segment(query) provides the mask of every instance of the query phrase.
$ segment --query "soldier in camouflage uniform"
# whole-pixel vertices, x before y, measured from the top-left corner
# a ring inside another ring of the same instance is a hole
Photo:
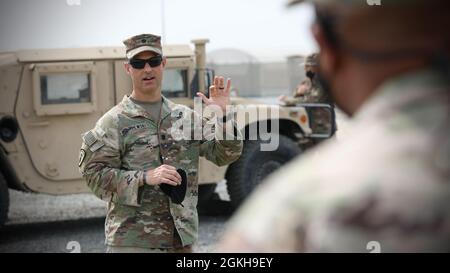
[[[329,96],[324,91],[316,77],[317,73],[318,61],[318,53],[313,53],[306,56],[303,64],[304,66],[306,78],[297,88],[293,93],[292,98],[284,98],[285,104],[289,106],[295,105],[299,103],[331,103]]]
[[[304,64],[306,75],[311,84],[309,89],[307,89],[303,96],[297,98],[297,103],[326,103],[333,107],[330,111],[334,111],[334,105],[331,100],[330,96],[325,91],[321,84],[318,80],[318,63],[319,53],[312,53],[305,58],[305,62]],[[334,131],[333,125],[330,121],[334,122],[332,118],[329,117],[330,113],[328,110],[320,108],[310,108],[311,114],[311,127],[314,133],[325,134]]]
[[[305,92],[303,96],[299,97],[297,103],[331,103],[330,99],[327,93],[325,93],[321,85],[316,76],[318,72],[318,61],[319,53],[314,53],[307,56],[305,60],[304,66],[306,75],[309,80],[311,84],[309,89]]]
[[[159,36],[145,34],[132,37],[124,41],[128,61],[125,65],[125,69],[132,79],[134,91],[97,121],[95,128],[83,134],[79,165],[80,170],[94,194],[108,203],[105,229],[107,252],[190,252],[192,244],[196,241],[198,229],[197,202],[198,190],[198,172],[199,156],[203,156],[218,165],[226,165],[239,158],[242,148],[242,142],[238,130],[234,130],[231,137],[226,138],[226,126],[235,126],[232,115],[225,116],[203,117],[189,108],[172,102],[161,95],[161,85],[163,70],[166,60],[163,55]],[[225,88],[223,77],[216,77],[210,89],[210,99],[199,93],[206,104],[218,106],[224,111],[229,99],[230,79]],[[163,184],[179,187],[182,178],[176,169],[182,169],[187,175],[187,188],[185,197],[181,204],[174,203],[161,189]],[[202,127],[211,128],[210,135],[202,135]],[[189,130],[177,130],[181,121],[182,126],[192,125]],[[200,129],[200,139],[197,133]]]
[[[333,107],[330,111],[334,111],[334,106],[328,94],[324,90],[318,80],[318,61],[319,53],[313,53],[306,56],[305,61],[303,64],[307,78],[300,84],[294,92],[292,98],[287,98],[283,96],[281,99],[286,106],[294,106],[300,103],[326,103]],[[314,133],[321,134],[327,134],[330,132],[334,132],[333,123],[328,122],[333,119],[329,117],[330,113],[327,109],[317,108],[309,108],[311,121],[310,126]]]
[[[269,178],[233,218],[219,247],[221,251],[293,252],[450,252],[450,89],[449,40],[437,26],[450,25],[449,4],[433,0],[383,1],[381,6],[370,6],[364,1],[315,0],[316,20],[312,27],[313,33],[321,49],[320,70],[337,105],[353,118],[345,139],[320,146],[312,153],[306,154]]]

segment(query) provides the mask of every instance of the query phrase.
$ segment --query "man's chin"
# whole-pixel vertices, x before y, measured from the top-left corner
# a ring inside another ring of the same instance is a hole
[[[158,88],[156,85],[145,85],[141,87],[142,92],[146,94],[152,94],[156,92],[157,92]]]

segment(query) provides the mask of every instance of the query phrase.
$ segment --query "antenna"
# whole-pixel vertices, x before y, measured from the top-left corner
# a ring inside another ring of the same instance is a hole
[[[165,21],[165,7],[164,0],[161,0],[161,23],[162,43],[165,44],[166,42],[166,38]]]

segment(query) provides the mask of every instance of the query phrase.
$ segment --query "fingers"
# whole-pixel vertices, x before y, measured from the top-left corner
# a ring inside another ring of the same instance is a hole
[[[162,175],[163,179],[169,180],[171,182],[175,183],[175,186],[178,185],[182,184],[181,183],[182,178],[181,177],[177,171],[175,167],[168,165],[162,165],[163,168],[165,168],[165,170]]]
[[[176,168],[170,165],[164,164],[162,165],[161,166],[161,167],[169,170],[173,170],[176,171]]]
[[[162,178],[161,181],[161,183],[170,184],[168,185],[174,186],[178,186],[178,183],[175,182],[171,180],[166,178]]]
[[[165,181],[170,181],[168,182],[173,183],[174,186],[180,185],[181,183],[181,178],[178,178],[175,174],[171,173],[166,173],[163,178],[162,180]]]
[[[215,76],[214,80],[214,84],[212,86],[211,85],[209,90],[210,92],[210,97],[212,96],[216,96],[223,93],[228,94],[230,93],[231,85],[231,79],[228,78],[226,82],[226,87],[225,85],[225,81],[224,77],[219,76]]]
[[[168,178],[169,178],[173,181],[179,183],[177,184],[181,184],[181,181],[182,179],[178,172],[175,170],[170,170],[167,172]]]
[[[213,86],[218,87],[219,85],[219,77],[217,76],[214,77],[214,82]]]
[[[201,97],[202,101],[207,104],[209,103],[209,99],[202,93],[201,92],[197,92],[197,96]],[[211,86],[210,89],[211,91]]]
[[[223,77],[219,77],[218,84],[218,88],[220,91],[224,90],[224,79]]]
[[[210,97],[214,97],[217,96],[218,91],[216,86],[214,85],[212,86],[210,86],[209,91]]]
[[[229,94],[230,93],[231,85],[231,80],[232,79],[228,78],[226,84],[225,93]]]

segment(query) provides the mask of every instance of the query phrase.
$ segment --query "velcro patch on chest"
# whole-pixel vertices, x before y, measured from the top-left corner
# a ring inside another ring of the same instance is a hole
[[[142,129],[146,127],[145,124],[135,124],[137,125],[128,126],[122,129],[121,130],[121,134],[122,136],[126,136],[130,131],[138,129]]]
[[[181,109],[177,109],[171,112],[171,117],[175,119],[179,119],[183,118],[184,114],[183,112],[185,112]]]

